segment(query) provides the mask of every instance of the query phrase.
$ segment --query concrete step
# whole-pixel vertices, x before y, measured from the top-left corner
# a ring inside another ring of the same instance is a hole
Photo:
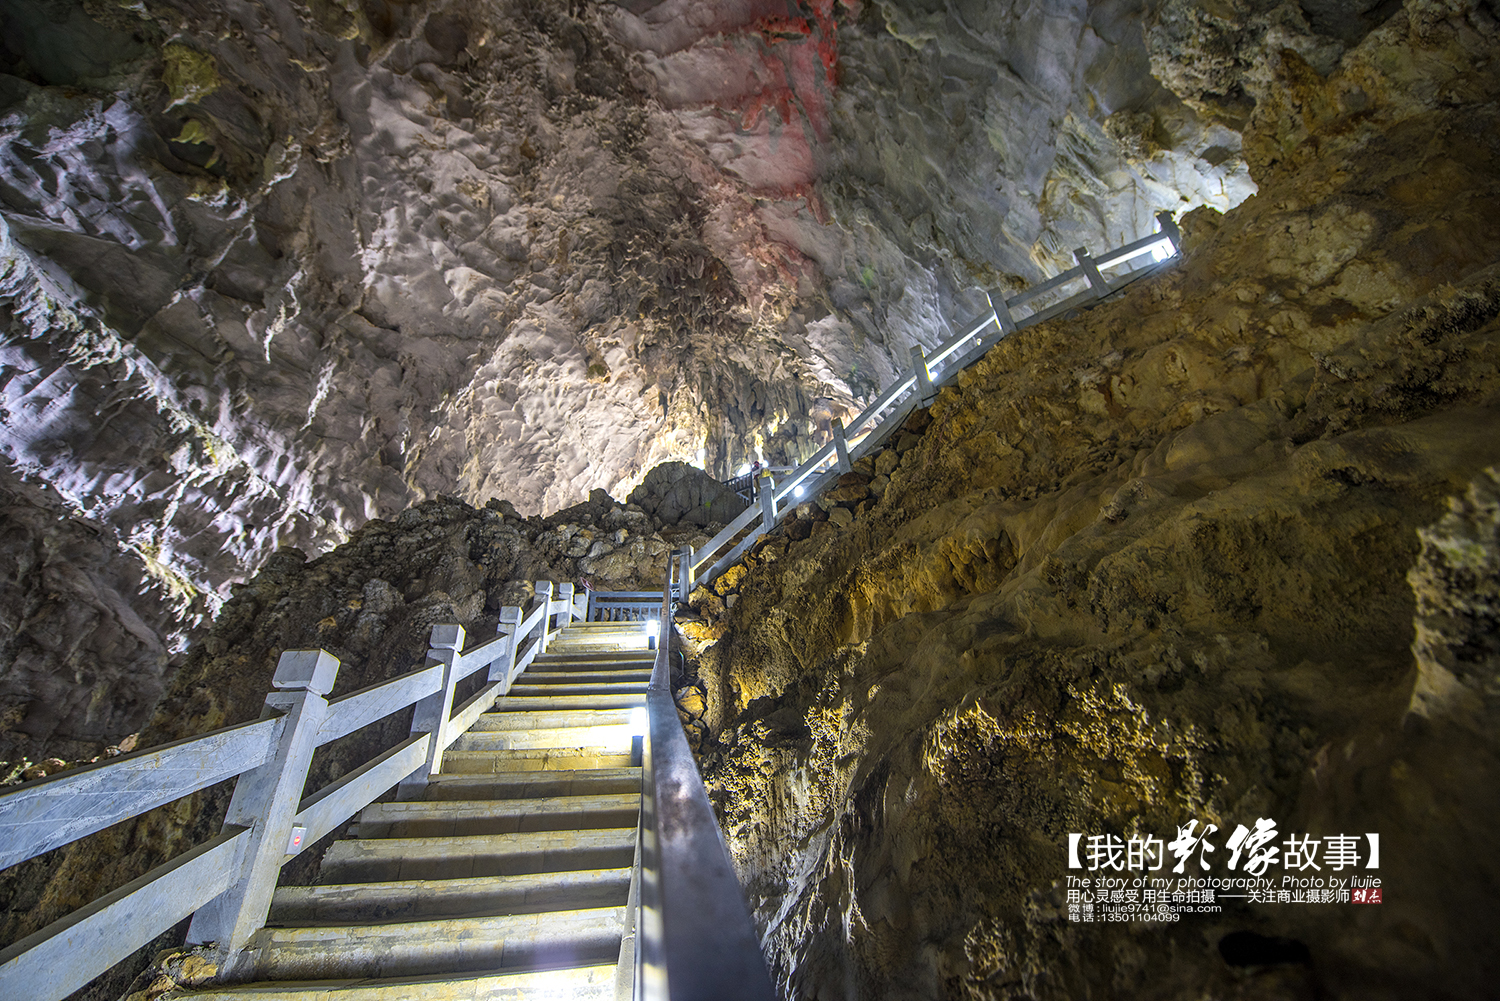
[[[570,634],[566,633],[555,636],[548,644],[548,653],[578,647],[617,645],[621,649],[643,650],[647,648],[650,632],[644,624],[637,624],[632,627],[606,632],[583,634]]]
[[[345,977],[421,976],[442,973],[491,971],[544,965],[553,967],[598,965],[617,960],[624,920],[624,906],[499,915],[374,924],[330,925],[262,929],[253,936],[246,952],[256,979],[329,979]]]
[[[506,696],[496,699],[490,711],[504,713],[515,711],[537,711],[553,709],[598,709],[643,707],[647,704],[644,690],[627,692],[614,692],[599,694],[560,694],[550,689],[538,694],[529,694],[523,697]]]
[[[355,835],[359,838],[409,837],[438,837],[571,830],[633,826],[637,823],[641,800],[640,792],[598,795],[565,796],[537,799],[404,801],[372,804],[361,813]]]
[[[620,682],[549,683],[535,684],[523,676],[509,691],[507,698],[519,698],[531,696],[582,695],[621,695],[644,694],[649,682],[649,678]]]
[[[617,643],[560,644],[556,642],[549,647],[549,653],[559,657],[573,659],[593,654],[606,654],[622,660],[629,659],[638,659],[645,655],[653,655],[655,651],[648,649],[644,636],[638,641],[624,641]]]
[[[528,1001],[570,999],[574,1001],[614,1001],[617,968],[614,962],[591,966],[426,978],[408,977],[393,979],[356,979],[238,984],[199,991],[175,991],[163,996],[162,1001],[340,1001]]]
[[[430,777],[425,796],[425,800],[526,799],[560,796],[599,795],[613,793],[641,793],[642,776],[640,767],[622,767],[575,770],[553,770],[480,774],[446,773]]]
[[[421,838],[346,839],[334,842],[323,857],[319,878],[331,883],[383,882],[406,880],[438,880],[614,868],[632,865],[636,838],[635,826],[581,831],[555,831]]]
[[[442,880],[409,880],[277,888],[267,923],[282,926],[347,923],[367,923],[424,918],[529,913],[551,910],[624,906],[629,893],[630,867]]]
[[[516,684],[525,686],[546,685],[579,685],[648,683],[651,676],[650,669],[621,669],[604,671],[576,670],[533,671],[528,670],[516,680]]]
[[[588,727],[622,725],[631,725],[639,721],[630,709],[565,709],[561,710],[525,710],[482,714],[468,732],[472,733],[521,730],[533,727],[549,728],[554,727]]]
[[[540,672],[544,673],[561,671],[592,670],[602,671],[615,670],[651,670],[654,664],[654,659],[645,659],[615,655],[607,657],[594,657],[572,656],[564,658],[543,660],[539,657],[528,666],[528,672]]]
[[[618,752],[629,752],[638,729],[630,723],[598,726],[570,727],[535,727],[525,730],[470,731],[457,738],[447,753],[460,752],[483,752],[518,749],[562,748],[584,746],[609,749]]]
[[[603,651],[587,654],[579,654],[573,655],[587,658],[612,659],[631,659],[654,660],[656,651],[637,647],[632,647],[628,649],[613,651]],[[541,660],[554,659],[561,659],[554,646],[549,646],[548,650],[540,653],[536,659]],[[645,629],[637,627],[629,636],[644,635]],[[559,640],[554,639],[554,644]]]
[[[581,630],[576,627],[555,635],[549,643],[549,652],[559,644],[567,645],[617,643],[621,643],[634,647],[643,647],[650,631],[644,623],[626,623],[617,625],[612,624],[607,628]]]
[[[521,771],[570,770],[629,767],[638,764],[629,748],[622,750],[616,747],[546,747],[480,751],[449,751],[445,753],[442,767],[444,773],[477,774]]]

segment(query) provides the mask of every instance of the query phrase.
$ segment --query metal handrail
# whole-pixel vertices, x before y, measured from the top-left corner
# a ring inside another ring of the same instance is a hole
[[[756,484],[762,503],[751,506],[700,549],[687,555],[687,577],[680,585],[686,590],[710,582],[734,563],[753,542],[776,525],[791,502],[810,500],[837,481],[836,473],[848,472],[852,462],[869,454],[900,427],[906,416],[918,405],[928,406],[939,387],[951,383],[964,368],[976,361],[1003,337],[1107,296],[1156,269],[1148,265],[1110,279],[1101,274],[1144,255],[1164,253],[1169,257],[1180,255],[1181,235],[1170,213],[1160,212],[1156,217],[1160,230],[1094,259],[1082,247],[1075,251],[1077,266],[1008,298],[997,290],[988,293],[992,311],[971,324],[970,329],[940,344],[929,357],[920,346],[912,348],[913,369],[888,386],[847,428],[835,420],[831,427],[833,438],[787,476],[773,481],[764,475]],[[1047,306],[1036,302],[1076,282],[1086,282],[1086,289]],[[1030,312],[1018,319],[1013,312],[1024,307]]]
[[[643,786],[639,852],[641,870],[635,914],[635,1001],[700,1001],[775,1001],[776,996],[745,899],[679,717],[671,692],[669,647],[673,617],[673,559],[669,564],[658,611],[662,629],[647,695],[649,727],[642,754]]]

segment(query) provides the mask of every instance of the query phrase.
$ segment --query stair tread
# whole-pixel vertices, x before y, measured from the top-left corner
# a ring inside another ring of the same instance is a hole
[[[632,694],[645,694],[648,684],[648,678],[626,682],[548,683],[535,684],[527,682],[519,682],[512,686],[506,698],[517,698],[527,696],[587,695]]]
[[[502,729],[467,732],[456,739],[447,753],[473,753],[509,750],[586,747],[612,750],[618,752],[629,751],[639,728],[629,722],[591,726],[557,727],[534,727],[523,729]]]
[[[246,950],[257,978],[325,978],[359,973],[376,976],[410,976],[469,970],[492,970],[537,963],[564,965],[599,964],[617,956],[625,918],[624,905],[520,914],[459,917],[370,924],[309,925],[258,930]]]
[[[458,836],[491,833],[515,833],[614,827],[638,821],[641,799],[639,791],[632,792],[550,797],[541,799],[419,800],[391,803],[373,804],[361,812],[356,833],[359,838]]]
[[[324,865],[348,857],[391,855],[397,853],[413,857],[425,854],[439,854],[450,857],[487,848],[517,851],[554,847],[568,847],[574,843],[594,843],[613,846],[624,839],[634,841],[635,827],[625,828],[602,828],[579,832],[527,832],[514,834],[470,835],[439,837],[348,839],[335,841],[324,855]]]
[[[389,822],[415,816],[494,816],[518,814],[583,812],[600,809],[628,808],[639,805],[640,793],[606,793],[555,796],[539,798],[455,800],[415,800],[372,804],[363,811],[360,818]]]
[[[520,771],[576,770],[582,768],[612,768],[629,766],[636,763],[630,750],[612,747],[542,747],[538,748],[514,748],[477,751],[451,750],[444,755],[443,773],[486,774]]]
[[[629,724],[638,722],[632,708],[607,708],[603,709],[578,708],[574,709],[526,709],[501,712],[489,712],[481,715],[467,733],[522,730],[537,727],[547,728]]]
[[[616,684],[648,681],[652,673],[649,669],[632,669],[606,672],[578,670],[533,672],[528,671],[516,679],[515,685],[570,685],[604,683]]]
[[[560,969],[539,969],[477,972],[458,976],[305,980],[245,983],[195,991],[175,991],[164,996],[163,1001],[255,1001],[409,1001],[416,996],[428,1001],[527,1001],[539,997],[565,997],[585,1001],[613,1001],[617,966],[612,963]]]
[[[453,916],[575,909],[586,906],[617,906],[625,902],[632,870],[626,867],[517,875],[332,884],[277,888],[271,905],[270,922],[277,925],[335,923],[341,915],[356,911],[361,923]]]
[[[383,882],[422,879],[446,879],[602,869],[631,864],[635,848],[636,826],[618,828],[360,839],[337,841],[329,848],[322,861],[319,877],[326,882]]]
[[[613,791],[639,791],[642,779],[640,766],[610,768],[484,773],[443,773],[429,777],[428,799],[469,798],[466,794],[472,793],[474,798],[528,798],[543,794],[532,791],[541,789],[562,790],[545,795],[562,795],[585,794],[572,791],[601,787],[613,787]],[[517,796],[498,796],[491,792],[482,797],[477,794],[479,790],[515,790]]]
[[[626,708],[645,707],[647,693],[643,690],[636,692],[602,693],[591,694],[550,692],[517,697],[505,696],[496,699],[491,708],[491,712],[536,711],[551,708]]]

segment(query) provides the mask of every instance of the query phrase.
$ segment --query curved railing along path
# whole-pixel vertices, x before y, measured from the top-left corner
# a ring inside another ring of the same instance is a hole
[[[831,423],[832,440],[786,476],[762,475],[756,492],[760,498],[702,548],[682,555],[680,577],[685,594],[694,586],[710,582],[735,562],[753,542],[776,525],[791,504],[814,498],[852,468],[852,463],[879,448],[915,407],[929,405],[939,390],[1004,337],[1110,295],[1128,284],[1155,271],[1160,263],[1180,254],[1181,235],[1169,212],[1156,215],[1160,231],[1095,258],[1083,248],[1074,251],[1078,266],[1008,298],[998,292],[987,293],[992,309],[928,356],[919,345],[911,348],[912,370],[889,386],[846,429],[839,420]],[[1106,276],[1148,254],[1154,259],[1149,265]],[[1084,288],[1055,302],[1043,303],[1081,282]]]

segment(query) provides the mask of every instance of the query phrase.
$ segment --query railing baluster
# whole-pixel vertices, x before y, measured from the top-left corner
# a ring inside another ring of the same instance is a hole
[[[916,380],[915,390],[922,407],[928,407],[935,398],[936,393],[926,361],[924,350],[921,345],[913,345],[910,352],[913,369]]]
[[[464,643],[465,631],[461,625],[439,625],[432,626],[428,658],[431,663],[444,665],[441,689],[416,703],[410,732],[414,735],[424,733],[433,734],[425,766],[403,779],[398,787],[397,799],[408,800],[421,796],[427,785],[429,776],[440,770],[443,752],[447,745],[444,738],[452,707],[456,679],[455,662]]]
[[[834,419],[831,423],[830,427],[837,454],[837,470],[841,473],[849,473],[852,469],[852,465],[845,436],[842,419]]]
[[[504,606],[501,610],[496,633],[510,636],[506,655],[491,664],[487,676],[487,682],[509,681],[513,670],[521,641],[519,630],[523,617],[522,609],[518,606]]]
[[[535,594],[542,610],[540,622],[540,638],[537,653],[542,654],[546,653],[551,631],[553,581],[540,581],[535,584]]]
[[[240,828],[249,828],[238,855],[230,888],[196,913],[188,931],[189,943],[218,942],[223,971],[230,974],[250,936],[263,926],[288,845],[292,822],[301,798],[320,725],[327,710],[326,694],[332,689],[340,661],[322,649],[283,652],[272,680],[276,690],[265,698],[266,714],[281,712],[287,716],[281,740],[271,761],[239,777],[223,826],[225,834]]]
[[[1075,258],[1084,275],[1088,280],[1095,298],[1102,298],[1110,293],[1109,287],[1092,258],[1083,246],[1074,250]]]
[[[761,476],[758,488],[762,521],[767,530],[776,525],[776,510],[774,481],[770,473],[766,472]]]
[[[1002,336],[1008,336],[1016,331],[1016,325],[1004,293],[998,289],[987,292],[987,298],[991,305],[995,320],[1000,329]]]

